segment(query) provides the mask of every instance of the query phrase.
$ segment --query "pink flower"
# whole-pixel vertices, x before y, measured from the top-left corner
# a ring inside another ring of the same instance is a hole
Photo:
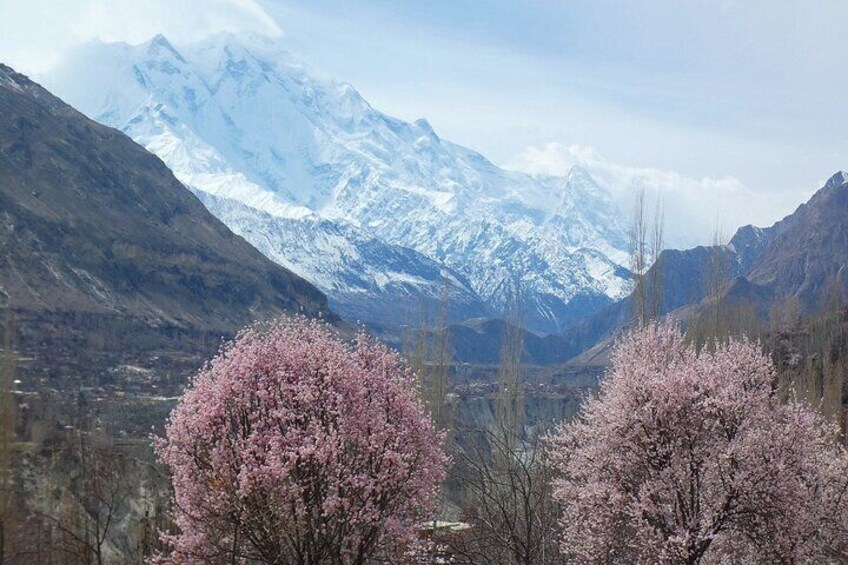
[[[611,369],[596,397],[588,401],[575,421],[561,426],[549,441],[550,453],[559,473],[554,495],[562,507],[563,549],[580,562],[799,562],[825,560],[846,552],[848,517],[843,498],[848,484],[848,457],[835,428],[824,422],[815,412],[795,402],[781,403],[772,387],[776,377],[771,363],[756,345],[743,340],[718,347],[715,353],[697,352],[674,323],[659,323],[634,331],[615,348]]]
[[[258,328],[246,329],[194,378],[169,420],[164,439],[157,440],[157,454],[172,474],[178,534],[167,538],[174,550],[169,560],[182,563],[237,562],[359,562],[372,555],[399,555],[414,541],[417,525],[432,509],[431,495],[444,476],[447,458],[442,449],[443,439],[434,430],[424,410],[411,372],[394,353],[360,335],[353,344],[342,343],[324,323],[300,318],[284,318],[265,330]]]

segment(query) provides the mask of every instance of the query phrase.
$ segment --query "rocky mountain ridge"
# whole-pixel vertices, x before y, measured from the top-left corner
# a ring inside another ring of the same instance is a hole
[[[649,281],[658,280],[662,299],[659,313],[690,321],[699,319],[709,311],[717,311],[728,317],[741,310],[758,323],[764,323],[777,311],[792,308],[791,316],[808,316],[825,307],[831,302],[844,300],[848,291],[848,173],[840,171],[833,175],[809,201],[799,206],[793,213],[769,227],[760,228],[749,225],[739,228],[727,245],[698,247],[686,250],[665,250],[645,277]],[[633,297],[628,297],[588,318],[561,336],[577,363],[604,363],[611,335],[631,322],[633,317]]]
[[[64,357],[84,367],[91,357],[108,356],[127,364],[142,354],[152,357],[170,351],[181,356],[196,354],[195,364],[216,350],[221,340],[255,320],[269,318],[287,312],[336,318],[329,312],[326,297],[308,282],[269,260],[211,215],[197,198],[178,181],[164,163],[117,130],[95,123],[13,69],[0,65],[0,307],[22,350],[55,366]]]

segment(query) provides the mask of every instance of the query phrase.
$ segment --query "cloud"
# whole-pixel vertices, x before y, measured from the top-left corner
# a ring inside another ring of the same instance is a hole
[[[194,41],[219,31],[252,32],[272,36],[281,35],[281,30],[274,20],[253,0],[0,0],[0,60],[22,71],[37,76],[58,63],[66,50],[73,45],[94,39],[140,43],[161,32],[176,43]]]
[[[375,108],[409,120],[426,117],[441,137],[476,149],[500,165],[526,148],[556,141],[598,148],[610,162],[648,165],[695,179],[732,177],[754,190],[778,194],[765,208],[780,211],[753,221],[762,221],[798,205],[818,179],[848,166],[848,112],[843,111],[848,79],[841,62],[848,47],[848,35],[842,32],[848,13],[845,0],[784,0],[777,9],[769,1],[594,0],[590,1],[434,0],[428,2],[371,0],[257,0],[285,26],[287,47],[315,66],[353,84]]]
[[[676,172],[649,167],[636,167],[613,163],[600,156],[590,147],[552,142],[539,147],[530,147],[514,158],[508,167],[530,173],[563,176],[574,166],[581,166],[610,191],[621,210],[627,212],[632,210],[637,191],[643,187],[650,203],[659,198],[663,206],[667,246],[679,248],[711,243],[716,232],[725,241],[730,238],[738,227],[748,224],[767,226],[791,212],[797,205],[797,194],[764,193],[750,188],[734,177],[687,177]]]

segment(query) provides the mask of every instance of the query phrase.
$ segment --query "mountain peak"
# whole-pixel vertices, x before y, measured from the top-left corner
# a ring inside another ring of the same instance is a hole
[[[566,190],[576,196],[590,196],[594,198],[600,198],[606,201],[610,201],[609,195],[605,189],[601,187],[592,175],[584,168],[579,165],[573,165],[567,176]]]
[[[848,173],[840,170],[833,175],[827,182],[825,185],[825,188],[832,188],[840,186],[844,184],[848,183]]]
[[[596,184],[594,180],[585,168],[579,165],[573,165],[569,171],[567,177],[569,184],[573,182],[580,184],[587,183]]]
[[[799,207],[799,210],[809,206],[816,207],[828,207],[832,206],[832,198],[842,197],[844,191],[839,189],[848,185],[848,174],[844,171],[836,171],[826,182],[813,196],[810,200]]]
[[[149,40],[146,45],[146,52],[152,56],[158,56],[164,53],[172,56],[183,62],[185,62],[182,56],[167,38],[163,34],[159,33]]]

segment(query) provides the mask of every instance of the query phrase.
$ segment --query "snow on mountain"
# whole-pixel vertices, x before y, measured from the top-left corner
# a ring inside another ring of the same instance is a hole
[[[427,307],[427,314],[432,320],[447,289],[451,318],[458,319],[490,315],[489,311],[462,275],[449,269],[413,250],[389,244],[347,223],[324,219],[316,215],[290,218],[259,211],[236,200],[211,195],[200,190],[194,192],[212,213],[272,260],[290,269],[295,269],[305,278],[332,296],[332,306],[350,319],[385,325],[414,323],[421,314],[420,308]]]
[[[541,331],[558,331],[580,317],[626,295],[630,285],[626,268],[626,232],[609,194],[584,171],[575,167],[567,177],[534,176],[499,168],[478,153],[441,139],[425,119],[409,123],[375,111],[350,85],[327,78],[299,64],[274,41],[258,37],[223,34],[177,49],[160,35],[139,46],[96,42],[79,47],[45,83],[92,118],[122,130],[162,158],[181,180],[197,192],[216,215],[270,257],[315,283],[332,298],[341,314],[376,312],[369,299],[437,297],[447,275],[453,299],[462,301],[464,313],[503,310],[510,286],[519,280],[525,294],[527,325]]]

